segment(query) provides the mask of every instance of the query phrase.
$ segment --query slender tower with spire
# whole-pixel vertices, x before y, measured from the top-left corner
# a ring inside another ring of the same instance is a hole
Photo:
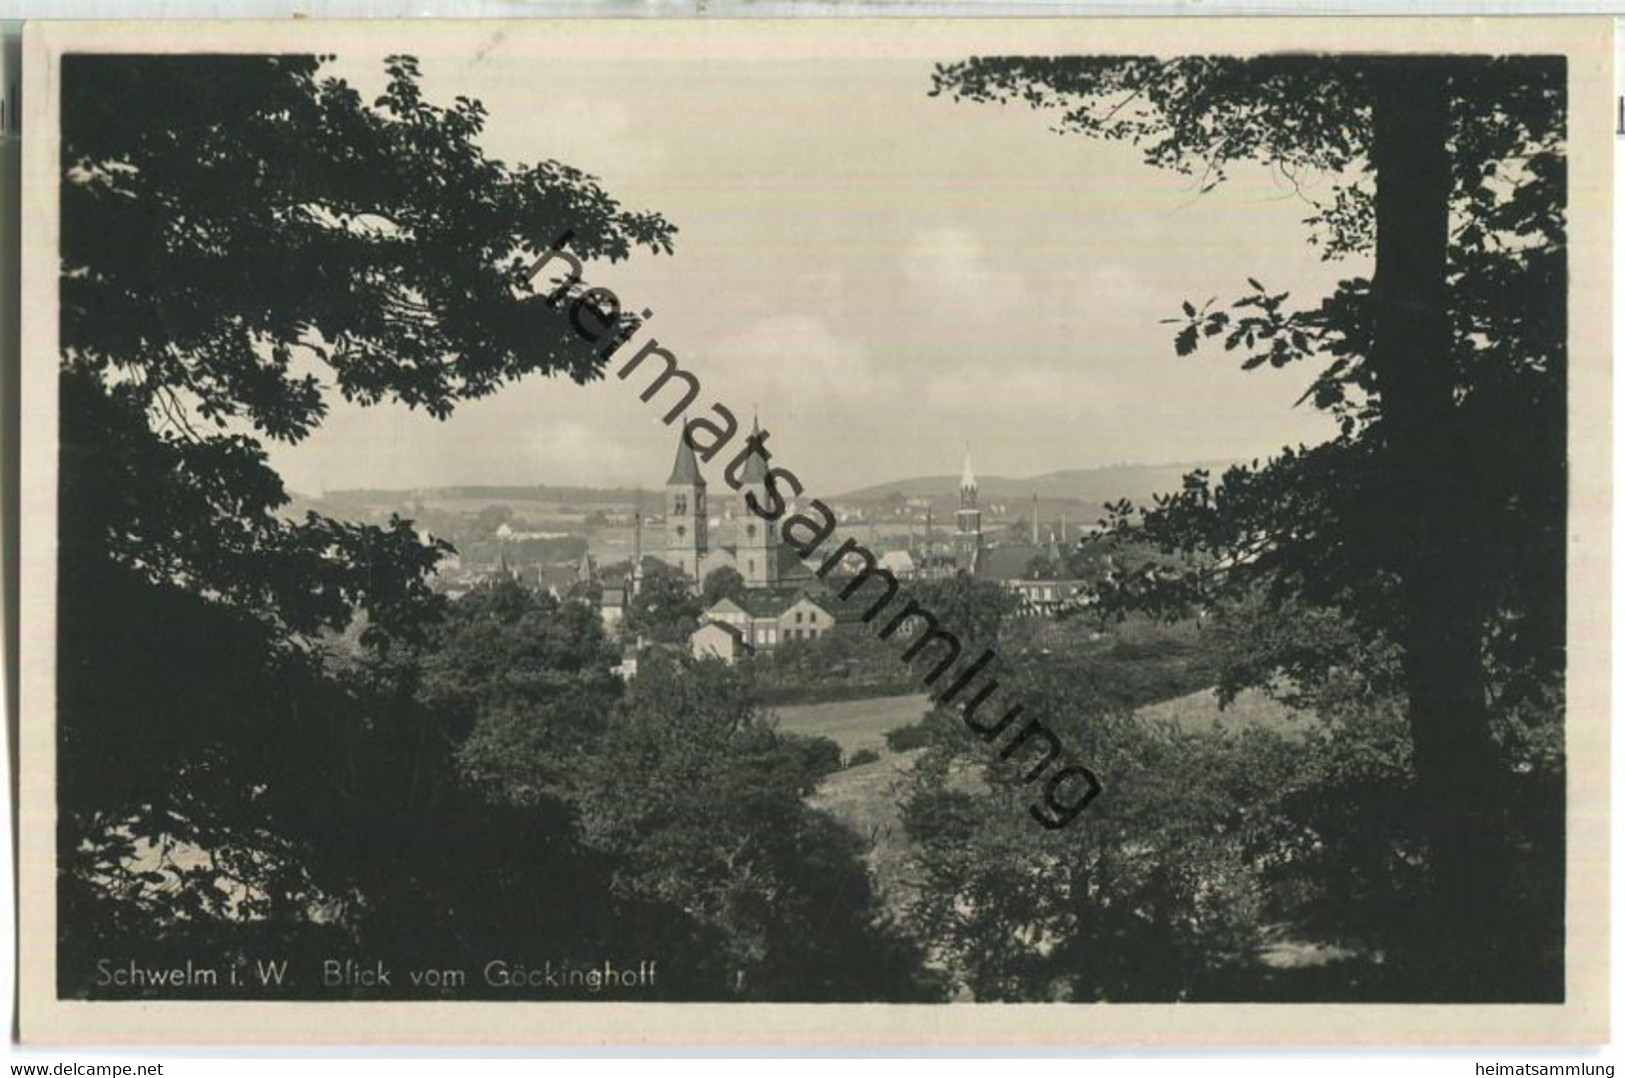
[[[741,469],[737,505],[735,511],[735,566],[748,588],[773,587],[779,582],[777,551],[773,528],[748,506],[747,497],[754,494],[758,505],[768,508],[770,500],[766,490],[768,462],[761,452],[754,452],[749,455]],[[760,437],[759,422],[753,419],[752,437]]]
[[[666,485],[666,533],[665,542],[668,562],[681,570],[687,578],[698,582],[701,564],[708,551],[706,485],[693,450],[680,430],[679,441],[672,471]]]
[[[959,508],[956,515],[955,551],[957,564],[961,571],[973,574],[976,570],[982,550],[981,512],[977,507],[978,486],[972,470],[969,447],[967,442],[963,471],[959,487]]]
[[[640,592],[643,578],[642,519],[641,506],[634,510],[634,532],[632,557],[628,575],[628,592],[631,597],[636,597]]]
[[[923,558],[920,563],[921,572],[928,579],[934,578],[936,563],[933,559],[936,552],[936,547],[933,514],[932,506],[927,502],[926,511],[925,532],[922,549],[923,553]]]

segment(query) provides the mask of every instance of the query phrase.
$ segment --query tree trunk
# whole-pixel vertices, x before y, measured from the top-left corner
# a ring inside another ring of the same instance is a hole
[[[1403,665],[1416,770],[1430,844],[1431,895],[1416,915],[1418,970],[1424,995],[1441,1000],[1494,999],[1514,992],[1504,893],[1506,822],[1496,797],[1502,781],[1490,732],[1481,649],[1486,612],[1466,539],[1480,515],[1468,501],[1467,452],[1456,416],[1446,269],[1450,194],[1450,59],[1429,57],[1373,60],[1373,162],[1377,170],[1375,316],[1371,355],[1379,386],[1386,475],[1394,516],[1394,564],[1401,580]]]

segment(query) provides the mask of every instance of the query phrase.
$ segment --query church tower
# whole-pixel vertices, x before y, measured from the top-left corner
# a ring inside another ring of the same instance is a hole
[[[967,445],[964,462],[964,467],[959,487],[959,506],[956,516],[955,551],[957,564],[961,571],[975,573],[982,549],[981,513],[977,506],[978,485],[972,470],[969,450]]]
[[[627,591],[631,597],[635,597],[640,593],[643,577],[643,553],[641,499],[638,507],[634,512],[634,537],[632,557],[627,578]]]
[[[708,550],[707,527],[706,485],[693,450],[681,431],[672,473],[666,484],[666,560],[680,570],[698,586],[700,580],[700,566]]]
[[[751,510],[746,498],[753,493],[758,505],[767,508],[771,505],[766,490],[768,462],[759,451],[747,457],[740,473],[741,483],[735,515],[735,566],[748,588],[772,587],[779,583],[778,552],[773,527]],[[760,435],[759,423],[753,421],[752,437]]]

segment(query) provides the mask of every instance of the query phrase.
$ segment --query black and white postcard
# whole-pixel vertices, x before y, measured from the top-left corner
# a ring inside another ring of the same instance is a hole
[[[20,800],[21,1036],[30,1042],[466,1042],[1587,1043],[1607,1038],[1611,24],[1605,20],[701,20],[29,25],[25,51]]]

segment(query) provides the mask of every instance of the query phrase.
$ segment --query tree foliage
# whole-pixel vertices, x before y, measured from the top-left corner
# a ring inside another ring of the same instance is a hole
[[[701,590],[701,601],[706,608],[724,598],[740,601],[745,597],[747,590],[743,576],[735,567],[725,565],[717,568],[706,574]]]
[[[596,378],[602,364],[530,288],[525,266],[566,228],[583,255],[617,259],[639,248],[670,251],[674,229],[657,215],[625,211],[591,178],[559,162],[509,167],[479,150],[484,108],[465,98],[444,109],[421,98],[414,59],[391,58],[385,92],[370,104],[313,56],[81,56],[62,61],[61,480],[59,530],[59,802],[65,991],[85,972],[68,958],[131,946],[133,916],[150,937],[195,930],[200,914],[276,914],[260,931],[328,906],[332,925],[383,897],[360,894],[379,853],[402,851],[400,835],[440,836],[452,778],[446,749],[457,728],[412,701],[414,672],[390,668],[389,653],[423,642],[443,611],[427,580],[444,549],[398,518],[383,527],[283,513],[289,494],[268,464],[263,441],[299,442],[322,423],[326,391],[365,404],[392,402],[442,416],[531,372]],[[354,630],[370,659],[347,668],[324,657],[336,631]]]
[[[698,619],[702,611],[701,600],[695,593],[692,582],[680,570],[668,565],[651,561],[647,564],[638,593],[628,604],[624,621],[629,632],[644,635],[648,640],[665,643],[686,643],[687,638],[698,626]]]
[[[447,604],[428,585],[445,545],[397,517],[385,528],[283,512],[289,497],[267,461],[263,440],[300,441],[321,425],[330,392],[355,402],[420,407],[438,418],[529,373],[597,378],[603,363],[530,287],[527,266],[566,229],[578,254],[602,259],[670,249],[674,229],[659,216],[625,211],[588,176],[556,162],[510,167],[478,148],[484,108],[465,98],[444,109],[421,98],[415,60],[391,58],[385,92],[369,105],[312,57],[70,57],[64,69],[61,579],[59,585],[60,991],[93,995],[96,959],[288,959],[290,981],[251,992],[332,998],[312,973],[331,958],[465,969],[496,954],[587,965],[657,960],[659,979],[636,998],[874,999],[930,997],[915,945],[880,912],[855,836],[802,801],[840,756],[833,743],[779,736],[756,713],[737,680],[707,668],[655,669],[628,697],[610,667],[619,658],[592,607],[496,579]],[[676,635],[698,610],[683,580],[654,572],[632,622]],[[459,995],[513,995],[483,986],[476,967]],[[368,995],[420,996],[423,990],[402,982]],[[488,531],[512,516],[502,509],[481,519]]]
[[[510,580],[500,580],[481,586],[454,603],[421,650],[421,677],[417,694],[426,706],[446,715],[468,734],[456,745],[458,769],[464,781],[480,787],[501,789],[508,800],[522,804],[567,793],[575,756],[589,749],[601,732],[604,711],[619,695],[621,682],[610,670],[620,657],[605,636],[597,611],[583,601],[560,601]]]
[[[1450,376],[1455,392],[1448,438],[1471,485],[1451,495],[1452,543],[1483,585],[1484,614],[1506,669],[1539,678],[1561,669],[1565,422],[1564,63],[1530,57],[1403,60],[1355,56],[1269,56],[1252,58],[986,58],[939,68],[934,91],[973,101],[1022,100],[1054,116],[1056,130],[1132,143],[1149,164],[1198,176],[1205,191],[1241,162],[1259,162],[1293,179],[1312,171],[1330,176],[1334,192],[1308,216],[1311,237],[1331,260],[1370,255],[1376,240],[1373,110],[1383,89],[1407,63],[1450,63]],[[1340,437],[1214,476],[1200,470],[1148,509],[1120,503],[1112,515],[1119,537],[1191,556],[1184,572],[1158,565],[1118,576],[1120,605],[1181,613],[1262,587],[1274,602],[1309,601],[1352,617],[1368,637],[1392,632],[1398,620],[1393,585],[1417,536],[1394,519],[1386,487],[1392,470],[1439,468],[1441,461],[1387,459],[1390,426],[1372,353],[1371,277],[1356,273],[1315,304],[1304,305],[1256,280],[1231,304],[1185,302],[1174,322],[1179,355],[1210,343],[1239,354],[1244,368],[1306,364],[1315,367],[1303,400],[1337,418]]]
[[[1269,792],[1287,771],[1290,757],[1274,734],[1187,733],[1170,727],[1148,727],[1105,693],[1100,662],[1088,658],[1017,653],[1009,657],[1007,677],[1020,686],[1025,715],[1041,722],[1098,771],[1108,788],[1075,827],[1045,832],[1022,818],[1033,794],[1022,782],[1025,762],[991,755],[961,728],[932,739],[903,811],[921,881],[912,914],[954,977],[980,1001],[1163,1001],[1211,999],[1252,963],[1265,921],[1266,882],[1252,861],[1270,843],[1262,829]]]
[[[656,658],[646,662],[610,722],[599,751],[583,762],[581,812],[588,843],[615,856],[617,892],[660,902],[693,917],[705,931],[705,947],[689,959],[719,971],[728,995],[754,1000],[928,999],[937,989],[922,970],[918,948],[882,909],[863,863],[858,836],[803,802],[827,772],[840,767],[840,752],[831,741],[779,735],[758,711],[746,679],[719,662]]]
[[[1351,676],[1404,699],[1428,838],[1429,882],[1407,959],[1439,999],[1530,998],[1562,980],[1552,948],[1518,942],[1532,924],[1542,936],[1562,910],[1548,895],[1532,908],[1499,896],[1492,867],[1518,856],[1520,826],[1493,792],[1506,783],[1513,760],[1496,728],[1500,715],[1556,705],[1563,664],[1566,423],[1565,62],[1559,57],[1285,55],[1248,57],[978,58],[939,67],[934,92],[977,101],[1022,101],[1053,116],[1056,130],[1133,144],[1149,165],[1190,174],[1204,192],[1246,161],[1263,164],[1296,185],[1310,171],[1330,178],[1332,190],[1306,220],[1325,257],[1357,267],[1330,295],[1303,302],[1252,277],[1237,300],[1186,301],[1170,319],[1179,356],[1213,344],[1239,356],[1243,369],[1313,365],[1303,400],[1336,419],[1337,436],[1214,476],[1198,471],[1150,506],[1114,505],[1110,523],[1116,537],[1182,557],[1109,574],[1102,594],[1109,606],[1171,615],[1234,607],[1223,683],[1319,696]],[[1355,645],[1338,662],[1317,630]]]

